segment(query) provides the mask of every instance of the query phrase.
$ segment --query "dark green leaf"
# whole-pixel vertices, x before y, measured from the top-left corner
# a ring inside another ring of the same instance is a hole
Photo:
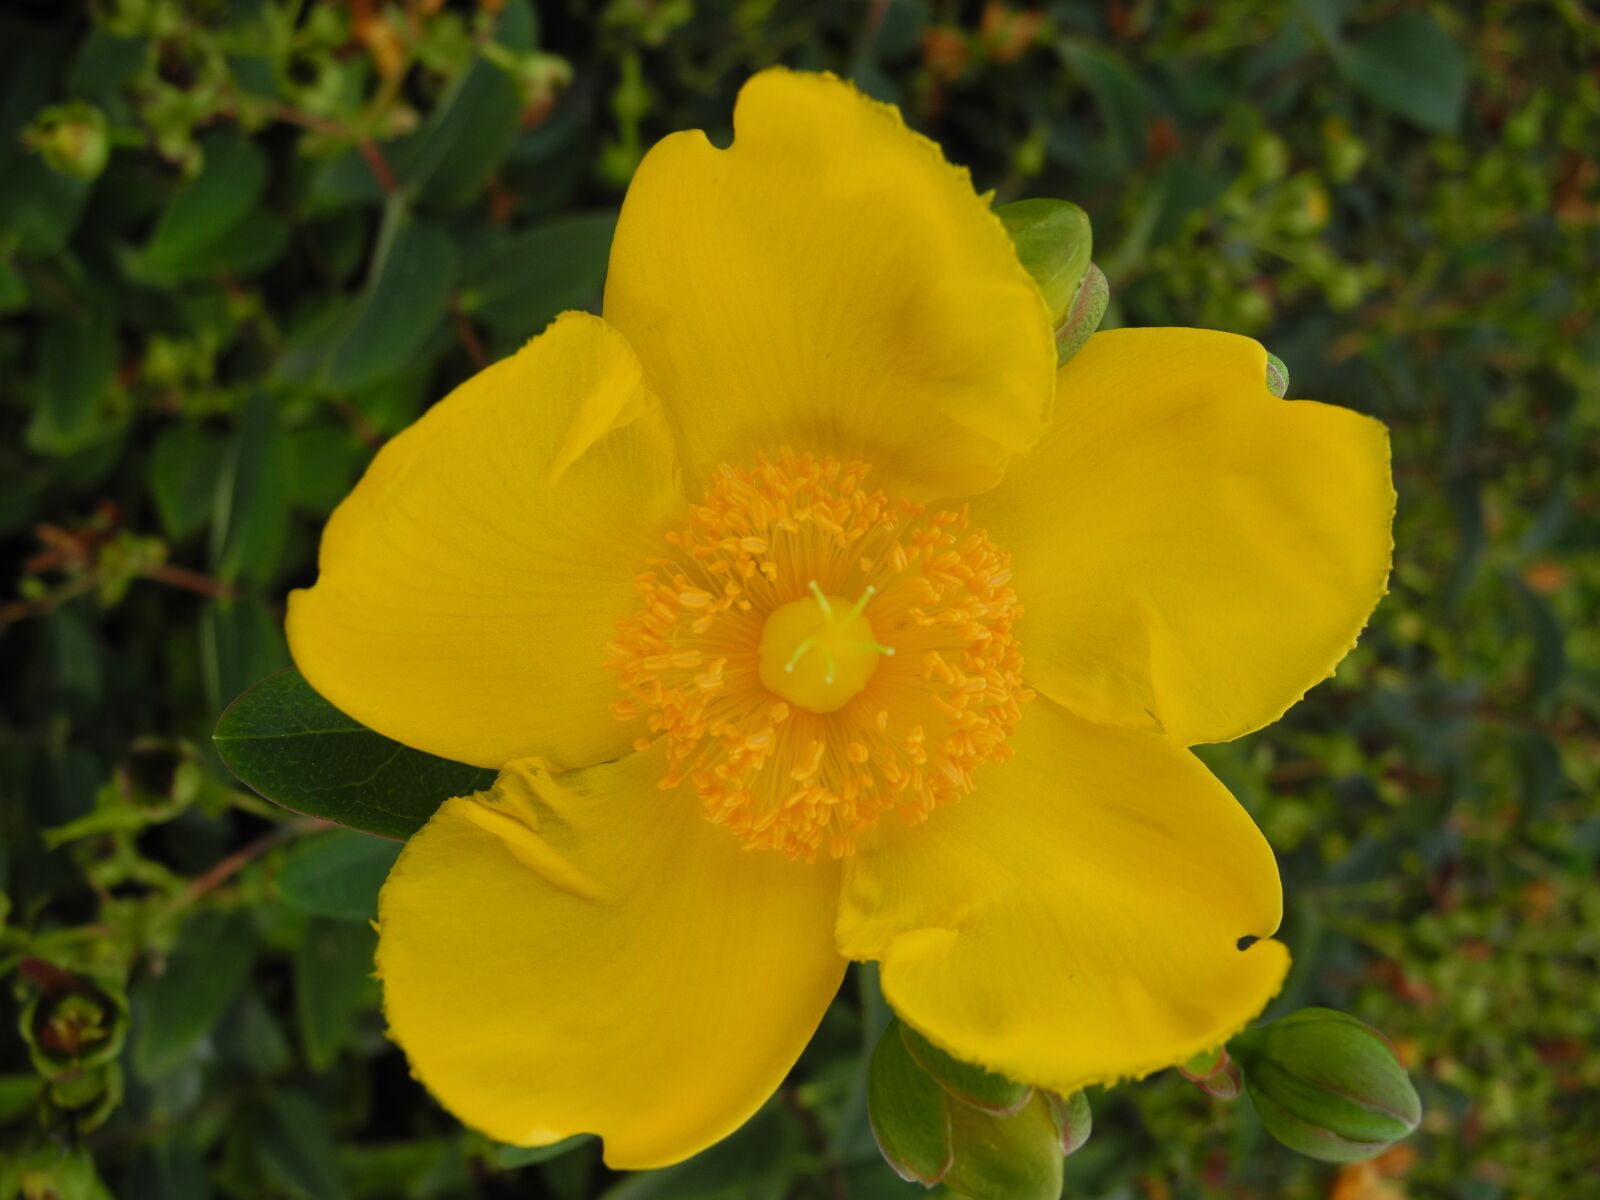
[[[243,913],[207,911],[190,918],[161,974],[149,981],[139,993],[132,1051],[134,1068],[145,1080],[154,1080],[183,1064],[199,1042],[214,1028],[242,986],[250,970],[254,947],[249,920]]]
[[[1111,144],[1124,165],[1137,163],[1143,155],[1148,122],[1152,105],[1145,86],[1120,57],[1089,43],[1072,41],[1061,43],[1060,54],[1093,97],[1107,127]]]
[[[173,540],[182,540],[203,528],[211,514],[216,497],[217,481],[224,457],[225,438],[194,423],[188,423],[164,430],[153,447],[149,465],[149,488],[165,532]]]
[[[129,1176],[125,1200],[208,1200],[212,1194],[208,1181],[203,1157],[191,1141],[179,1132],[144,1145],[136,1158]]]
[[[109,419],[108,408],[117,362],[117,341],[115,325],[101,319],[84,322],[65,320],[48,324],[41,339],[38,381],[38,405],[27,431],[27,446],[39,454],[66,455],[76,453],[116,432],[118,422]]]
[[[445,234],[411,216],[399,200],[391,200],[364,294],[327,365],[325,382],[331,389],[354,390],[375,384],[407,365],[415,348],[426,340],[445,313],[456,274],[456,254]]]
[[[786,1109],[771,1102],[736,1133],[685,1162],[661,1170],[642,1172],[631,1176],[605,1193],[605,1200],[784,1200],[794,1176],[792,1148],[798,1137]]]
[[[1378,106],[1408,120],[1427,132],[1452,133],[1459,125],[1468,85],[1468,60],[1452,38],[1425,12],[1407,8],[1367,32],[1339,60],[1348,78]]]
[[[196,248],[171,265],[155,265],[142,261],[129,264],[130,272],[142,282],[159,285],[169,285],[223,275],[246,279],[270,267],[283,253],[288,241],[288,227],[281,217],[264,209],[256,209],[247,214],[240,222],[210,242]]]
[[[367,452],[361,443],[348,429],[330,423],[306,426],[291,433],[294,466],[292,496],[295,504],[320,515],[327,515],[349,491]]]
[[[479,56],[434,110],[426,127],[392,154],[395,170],[403,185],[415,190],[424,204],[456,205],[469,200],[485,186],[508,153],[518,131],[521,103],[515,84],[503,70]],[[526,0],[511,0],[503,8],[495,37],[497,42],[515,51],[533,48],[533,15]]]
[[[268,164],[265,153],[254,143],[228,131],[217,131],[203,140],[204,163],[200,175],[173,196],[145,247],[128,258],[128,265],[137,277],[152,282],[169,282],[206,273],[199,265],[230,233],[243,224],[261,196],[267,180]]]
[[[302,841],[289,853],[275,879],[280,897],[295,907],[312,914],[363,923],[377,917],[377,894],[402,847],[393,840],[349,831],[335,831]]]
[[[241,696],[223,715],[214,734],[218,751],[233,772],[258,792],[285,807],[387,837],[404,839],[419,830],[443,800],[480,791],[491,785],[496,772],[442,759],[407,747],[376,734],[344,714],[317,694],[296,671],[288,670],[265,680]]]
[[[578,1134],[544,1146],[535,1147],[499,1146],[494,1151],[494,1164],[505,1169],[515,1169],[552,1160],[578,1148],[592,1143],[596,1140],[592,1135]]]
[[[251,683],[284,667],[289,661],[281,620],[270,613],[258,598],[244,597],[236,600],[211,602],[203,612],[200,632],[201,658],[207,702],[211,712],[217,712]]]
[[[334,1145],[324,1111],[307,1096],[296,1090],[277,1089],[269,1091],[257,1112],[256,1147],[264,1167],[275,1183],[295,1197],[304,1197],[308,1200],[338,1200],[343,1194]]]
[[[84,210],[92,187],[90,183],[52,171],[39,157],[18,147],[9,155],[0,154],[0,170],[4,175],[4,186],[0,188],[0,228],[14,238],[19,256],[26,258],[43,258],[57,253],[66,245]]]
[[[617,218],[615,213],[606,212],[561,218],[509,238],[494,241],[476,259],[465,274],[462,290],[463,308],[497,331],[520,341],[533,336],[561,311],[592,306],[599,298],[605,278],[610,245]]]
[[[293,463],[288,437],[281,426],[273,401],[260,391],[248,400],[238,434],[218,476],[213,524],[213,560],[216,573],[226,581],[244,578],[261,584],[270,580],[278,569],[288,531]]]
[[[331,1066],[353,1030],[355,1017],[378,998],[373,959],[377,935],[368,923],[319,918],[309,923],[295,955],[296,998],[305,1056],[312,1069],[321,1071]]]

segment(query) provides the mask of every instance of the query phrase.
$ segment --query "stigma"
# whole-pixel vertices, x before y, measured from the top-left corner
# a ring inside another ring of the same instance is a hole
[[[809,711],[820,714],[835,712],[865,688],[877,669],[881,657],[893,657],[895,648],[879,643],[865,611],[877,589],[869,584],[854,604],[825,594],[815,579],[808,582],[809,596],[782,605],[766,618],[759,647],[759,673],[762,683],[773,693]]]
[[[749,468],[719,467],[704,498],[635,582],[640,606],[620,621],[606,659],[626,694],[614,707],[620,720],[645,720],[639,750],[665,742],[668,766],[663,789],[693,788],[706,815],[751,849],[773,849],[799,859],[846,856],[887,815],[912,824],[973,790],[975,769],[1010,756],[1007,740],[1031,694],[1021,681],[1022,658],[1013,629],[1020,614],[1007,556],[957,508],[931,508],[866,486],[867,466],[788,452]]]

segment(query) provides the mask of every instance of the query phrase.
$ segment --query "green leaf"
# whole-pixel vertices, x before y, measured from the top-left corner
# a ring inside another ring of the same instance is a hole
[[[268,678],[239,697],[220,719],[214,737],[223,760],[242,781],[279,805],[384,837],[403,839],[418,831],[444,799],[482,791],[493,783],[495,771],[454,762],[408,748],[369,730],[318,695],[293,669]]]
[[[20,146],[7,155],[0,154],[0,170],[4,175],[4,186],[0,188],[0,228],[14,238],[18,255],[24,258],[43,258],[56,254],[66,246],[86,206],[93,184],[52,171],[38,155],[25,151]]]
[[[244,983],[251,967],[253,948],[250,921],[244,913],[209,911],[197,914],[186,923],[163,972],[148,982],[139,993],[132,1051],[134,1069],[143,1080],[155,1080],[183,1064],[202,1038],[213,1030]]]
[[[368,923],[322,918],[309,923],[295,954],[296,1001],[306,1060],[315,1071],[330,1068],[353,1031],[356,1015],[376,1001],[378,987],[373,973],[377,934]]]
[[[1063,61],[1074,71],[1093,98],[1107,126],[1109,143],[1124,166],[1137,164],[1144,155],[1148,120],[1153,107],[1149,94],[1141,77],[1132,72],[1121,58],[1090,42],[1064,41],[1057,47]]]
[[[211,242],[196,248],[179,262],[171,266],[157,267],[141,261],[136,265],[129,263],[130,273],[142,282],[164,286],[225,275],[240,279],[251,277],[271,266],[282,254],[288,244],[288,226],[281,217],[264,209],[256,209],[249,213],[237,224]]]
[[[76,453],[115,434],[117,425],[108,419],[107,406],[114,383],[118,347],[115,326],[104,320],[77,321],[63,320],[46,325],[41,341],[37,388],[40,402],[26,433],[27,446],[37,453],[64,456]]]
[[[797,1132],[785,1108],[771,1102],[734,1134],[685,1162],[663,1169],[633,1174],[604,1194],[604,1200],[785,1200],[793,1182]]]
[[[217,490],[217,481],[225,454],[226,439],[196,423],[187,423],[164,430],[153,447],[148,470],[148,485],[164,530],[173,541],[182,540],[204,528],[211,514]]]
[[[933,1044],[904,1022],[896,1023],[912,1059],[947,1091],[966,1104],[997,1114],[1009,1115],[1020,1111],[1032,1095],[1032,1086],[1015,1082],[1003,1076],[956,1059]]]
[[[174,1133],[142,1144],[127,1177],[127,1190],[124,1200],[210,1200],[211,1194],[203,1156],[190,1140],[180,1133]]]
[[[279,568],[288,533],[293,462],[288,441],[271,398],[259,391],[248,400],[238,434],[217,478],[212,550],[215,571],[223,580],[247,579],[261,584],[270,581]]]
[[[229,131],[216,131],[201,141],[204,158],[201,174],[173,196],[143,248],[127,256],[124,264],[137,279],[153,283],[168,283],[202,276],[210,272],[206,261],[234,230],[242,226],[264,191],[268,175],[267,155],[252,142]]]
[[[292,432],[294,470],[292,481],[292,499],[295,504],[319,515],[327,515],[349,491],[368,452],[358,439],[347,429],[331,422],[306,426]]]
[[[408,364],[413,350],[426,340],[445,314],[457,268],[455,251],[445,234],[411,216],[401,200],[391,198],[365,291],[326,367],[325,383],[330,389],[353,390],[376,384]]]
[[[275,879],[279,895],[292,906],[319,916],[364,923],[377,916],[377,894],[402,848],[396,841],[351,831],[336,831],[301,841],[286,858]]]
[[[307,1096],[298,1090],[273,1089],[256,1110],[255,1143],[264,1169],[274,1182],[294,1196],[320,1200],[339,1200],[343,1193],[334,1145],[325,1112]]]
[[[1373,103],[1431,133],[1451,133],[1458,129],[1468,87],[1468,61],[1456,42],[1425,12],[1407,8],[1371,29],[1337,59],[1346,75]]]
[[[454,206],[468,201],[484,188],[510,150],[520,125],[521,101],[515,83],[503,70],[480,56],[460,75],[451,91],[442,99],[416,137],[396,148],[391,156],[395,172],[402,184],[416,193],[423,204]],[[533,15],[526,0],[510,0],[503,8],[494,40],[513,50],[532,50],[534,35]]]
[[[217,712],[252,683],[286,667],[289,657],[280,619],[268,611],[262,601],[252,596],[233,600],[221,600],[208,604],[202,614],[200,630],[201,660],[207,705],[211,712]]]
[[[496,239],[467,267],[462,288],[462,308],[501,334],[520,340],[533,336],[563,310],[590,306],[599,297],[605,278],[610,246],[617,218],[614,211],[563,217],[509,238]]]
[[[39,1075],[33,1071],[25,1071],[0,1075],[0,1123],[10,1122],[31,1112],[38,1101],[43,1084]]]
[[[509,1170],[549,1161],[581,1147],[592,1143],[596,1140],[592,1134],[578,1134],[544,1146],[532,1147],[521,1147],[505,1145],[497,1146],[494,1152],[494,1162],[497,1167]]]

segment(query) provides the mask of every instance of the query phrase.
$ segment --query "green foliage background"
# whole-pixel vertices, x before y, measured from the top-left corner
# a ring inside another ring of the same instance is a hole
[[[1094,1096],[1096,1134],[1068,1164],[1070,1196],[1517,1200],[1594,1196],[1600,1155],[1600,408],[1600,16],[1581,0],[1461,5],[1384,0],[1052,2],[1014,9],[930,0],[504,0],[504,5],[293,0],[105,0],[89,10],[42,0],[0,13],[0,530],[8,564],[0,589],[0,914],[0,1200],[28,1185],[64,1197],[820,1197],[913,1195],[878,1163],[859,1109],[862,1051],[882,1014],[869,975],[853,976],[788,1086],[742,1134],[680,1169],[618,1181],[584,1142],[536,1163],[465,1132],[427,1098],[383,1036],[365,919],[393,844],[323,829],[244,792],[217,759],[208,735],[231,697],[288,662],[280,629],[285,591],[310,581],[319,526],[378,445],[484,360],[510,351],[562,308],[596,303],[617,203],[641,152],[664,132],[697,125],[725,138],[736,87],[762,64],[829,67],[896,103],[1000,198],[1074,198],[1092,212],[1117,324],[1199,324],[1255,334],[1291,366],[1292,392],[1359,408],[1390,423],[1400,497],[1392,591],[1340,673],[1274,728],[1204,755],[1259,819],[1283,863],[1295,973],[1274,1011],[1322,1002],[1383,1027],[1412,1066],[1429,1113],[1409,1148],[1342,1174],[1294,1157],[1265,1138],[1245,1105],[1210,1100],[1173,1074]],[[43,1091],[38,1000],[56,969],[95,983],[80,1030],[111,1062]]]

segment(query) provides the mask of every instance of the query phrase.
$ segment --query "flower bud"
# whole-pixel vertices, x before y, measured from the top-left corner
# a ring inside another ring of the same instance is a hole
[[[1240,1074],[1236,1063],[1231,1060],[1225,1047],[1219,1047],[1193,1057],[1178,1068],[1181,1074],[1208,1095],[1216,1099],[1231,1100],[1238,1096],[1240,1089]]]
[[[1267,386],[1270,392],[1277,398],[1284,398],[1288,390],[1290,377],[1288,369],[1285,363],[1275,355],[1269,352],[1267,356]]]
[[[1001,219],[1016,248],[1019,260],[1035,279],[1049,309],[1053,324],[1059,326],[1065,318],[1090,265],[1092,246],[1092,232],[1088,216],[1080,207],[1067,201],[1044,199],[1028,199],[1000,206],[994,213]]]
[[[109,158],[111,144],[108,124],[105,114],[93,105],[80,100],[47,108],[38,114],[24,135],[25,141],[40,153],[49,167],[57,172],[80,180],[91,181],[102,173]]]
[[[21,964],[21,972],[38,987],[21,1011],[19,1025],[35,1068],[47,1080],[108,1064],[119,1055],[127,1030],[129,1017],[127,1003],[118,985],[109,980],[94,980],[71,974],[41,960],[29,958]]]
[[[1269,1133],[1292,1150],[1321,1161],[1343,1163],[1367,1160],[1414,1131],[1421,1118],[1421,1104],[1411,1081],[1386,1039],[1370,1026],[1335,1010],[1308,1007],[1262,1028],[1245,1031],[1230,1042],[1229,1050],[1242,1069],[1245,1089]]]
[[[930,1187],[941,1183],[953,1193],[976,1200],[1056,1200],[1062,1187],[1064,1153],[1081,1145],[1088,1132],[1088,1109],[1080,1094],[1063,1100],[950,1057],[899,1020],[893,1020],[875,1048],[868,1075],[868,1114],[873,1134],[886,1160],[901,1177]]]

